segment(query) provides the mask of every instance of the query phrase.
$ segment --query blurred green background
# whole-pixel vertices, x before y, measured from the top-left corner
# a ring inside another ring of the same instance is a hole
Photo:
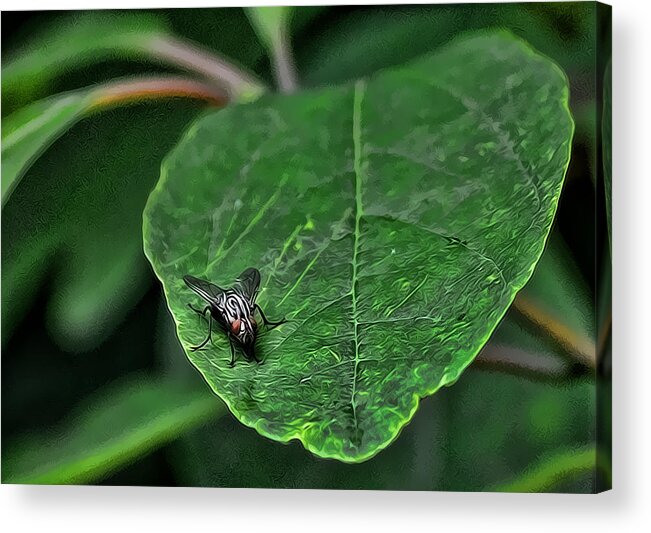
[[[280,445],[239,424],[218,402],[180,349],[161,291],[142,252],[141,215],[148,194],[158,178],[160,162],[205,105],[196,101],[178,99],[147,102],[103,112],[81,120],[33,164],[2,210],[2,482],[68,482],[131,485],[171,485],[480,491],[498,489],[591,492],[603,483],[594,467],[597,416],[596,385],[589,368],[566,364],[566,349],[513,309],[487,348],[525,349],[560,367],[563,376],[540,380],[473,364],[455,385],[428,398],[394,444],[364,464],[348,465],[313,457],[298,444]],[[600,166],[599,97],[603,70],[609,56],[609,23],[599,27],[594,3],[512,4],[297,8],[292,19],[291,38],[302,88],[345,82],[436,49],[460,33],[491,27],[507,28],[556,61],[568,75],[576,129],[572,157],[550,244],[527,292],[555,315],[595,341],[598,286],[607,282],[609,257]],[[32,46],[58,40],[86,20],[98,18],[117,28],[126,21],[162,28],[230,58],[273,85],[270,63],[242,8],[79,13],[67,12],[3,12],[2,17],[2,117],[39,98],[130,74],[174,71],[143,58],[109,53],[27,78],[12,86],[5,83],[4,68]],[[609,374],[608,354],[600,359],[599,373]]]

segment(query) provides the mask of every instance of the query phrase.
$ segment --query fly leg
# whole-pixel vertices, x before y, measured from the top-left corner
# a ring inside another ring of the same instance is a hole
[[[211,315],[209,315],[208,320],[209,328],[208,335],[206,338],[200,345],[189,348],[194,352],[202,348],[210,341],[212,341],[211,337],[212,331],[212,324]]]
[[[286,322],[284,318],[277,322],[272,322],[267,319],[262,310],[258,304],[255,304],[254,308],[258,310],[263,320],[263,323],[267,326],[271,326],[272,329]]]
[[[199,315],[204,317],[205,318],[206,313],[210,310],[210,306],[206,306],[203,310],[203,311],[196,308],[191,304],[188,304],[188,307]]]
[[[255,351],[255,340],[254,342],[244,347],[244,351],[248,360],[250,361],[253,360],[260,365],[263,361],[257,357]]]
[[[235,363],[235,350],[232,338],[230,334],[228,336],[230,346],[231,354],[231,360],[229,366],[233,367]]]
[[[191,304],[188,304],[188,307],[195,312],[202,318],[206,319],[206,315],[210,310],[210,306],[206,306],[202,311],[196,308]],[[211,319],[210,321],[210,315],[209,314],[207,321],[208,320],[210,326]],[[214,346],[214,341],[210,337],[210,341]],[[201,348],[205,344],[205,342],[200,345]]]

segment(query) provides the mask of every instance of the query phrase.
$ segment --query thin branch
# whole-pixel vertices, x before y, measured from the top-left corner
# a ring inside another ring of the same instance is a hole
[[[201,74],[225,89],[229,96],[234,100],[251,99],[260,95],[265,89],[263,84],[256,77],[213,52],[209,52],[190,42],[174,37],[162,35],[157,35],[148,40],[145,46],[148,53],[158,60]]]
[[[224,106],[228,100],[226,93],[207,83],[177,76],[126,78],[81,89],[53,96],[47,99],[35,102],[3,120],[3,126],[12,126],[11,135],[6,135],[2,145],[2,205],[4,206],[22,178],[36,159],[53,143],[80,120],[89,114],[120,105],[146,100],[174,97],[201,99],[214,106]],[[61,108],[67,111],[60,116],[58,113]]]
[[[274,73],[279,89],[284,93],[292,93],[298,88],[297,73],[290,42],[286,32],[283,31],[273,45],[272,57]]]
[[[228,98],[226,94],[207,83],[177,76],[159,76],[143,78],[125,79],[107,83],[99,86],[91,92],[89,107],[89,111],[95,111],[108,107],[146,100],[176,97],[199,99],[220,107],[226,105]]]
[[[565,380],[572,375],[571,370],[568,365],[556,358],[530,352],[514,347],[489,343],[483,349],[472,364],[472,368],[490,371],[497,371],[522,377],[534,381],[558,383]]]
[[[593,369],[596,367],[596,350],[594,341],[578,333],[542,309],[530,300],[518,294],[514,302],[514,308],[563,347],[574,360]]]

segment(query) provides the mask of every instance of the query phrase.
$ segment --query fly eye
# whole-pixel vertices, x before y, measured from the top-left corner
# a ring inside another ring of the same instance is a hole
[[[241,322],[239,318],[235,320],[234,320],[231,325],[231,330],[233,334],[239,334],[240,330]]]

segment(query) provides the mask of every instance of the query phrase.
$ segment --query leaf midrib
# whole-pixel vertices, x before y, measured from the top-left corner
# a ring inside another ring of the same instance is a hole
[[[362,179],[363,175],[361,157],[361,107],[366,85],[364,79],[356,82],[354,90],[353,109],[353,134],[354,156],[355,190],[355,225],[352,264],[352,280],[351,287],[352,313],[355,353],[352,382],[351,403],[355,428],[358,428],[355,398],[357,377],[359,362],[359,326],[357,304],[357,292],[356,288],[358,280],[357,272],[358,268],[358,256],[360,237],[360,222],[363,214],[362,193]]]

